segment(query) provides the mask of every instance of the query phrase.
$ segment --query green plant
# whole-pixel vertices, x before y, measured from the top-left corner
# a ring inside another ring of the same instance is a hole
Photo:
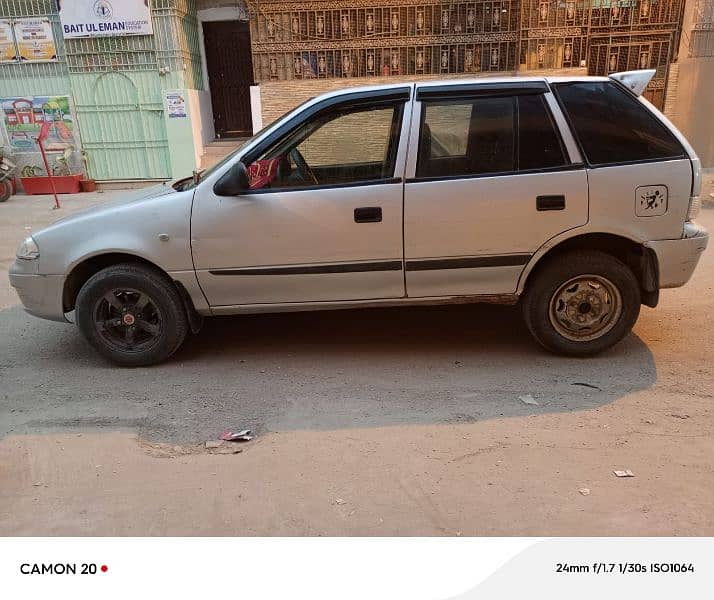
[[[64,150],[63,154],[55,159],[55,163],[53,167],[53,175],[60,176],[71,175],[71,169],[69,164],[69,160],[73,151],[73,147],[69,146]]]
[[[22,168],[20,175],[22,177],[34,177],[41,176],[43,170],[41,167],[32,165],[27,165]]]

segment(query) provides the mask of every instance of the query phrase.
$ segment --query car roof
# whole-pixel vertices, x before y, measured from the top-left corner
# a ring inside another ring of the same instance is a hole
[[[351,86],[330,91],[316,96],[313,100],[321,100],[346,94],[404,88],[409,87],[413,89],[414,87],[423,88],[472,85],[484,85],[504,83],[516,85],[520,83],[537,82],[555,83],[585,81],[608,81],[609,77],[597,76],[571,76],[483,76],[479,77],[419,80],[407,81],[401,80],[393,83],[364,86]]]

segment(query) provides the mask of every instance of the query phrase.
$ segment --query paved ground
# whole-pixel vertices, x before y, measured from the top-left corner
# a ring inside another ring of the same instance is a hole
[[[71,326],[40,321],[23,314],[10,290],[0,287],[4,309],[0,316],[0,534],[206,535],[714,535],[714,409],[713,339],[714,255],[710,250],[688,287],[664,292],[657,310],[644,308],[633,335],[604,355],[584,361],[547,356],[530,340],[515,309],[489,306],[357,311],[212,319],[168,364],[149,369],[114,369],[95,356]],[[16,243],[27,231],[56,217],[46,199],[17,198],[0,207],[0,263],[5,270]],[[250,427],[259,433],[238,455],[209,454],[200,444],[228,427]],[[107,196],[67,198],[64,213]],[[704,210],[700,221],[714,231],[714,210]],[[618,480],[611,470],[631,468],[636,477]],[[526,405],[518,398],[530,393],[540,405]]]

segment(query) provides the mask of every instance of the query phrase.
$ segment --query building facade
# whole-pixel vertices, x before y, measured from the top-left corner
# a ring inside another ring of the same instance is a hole
[[[0,0],[0,33],[10,31],[18,48],[29,20],[45,21],[54,39],[55,57],[47,61],[10,55],[9,42],[0,35],[0,97],[5,113],[3,136],[23,165],[38,161],[29,125],[22,126],[23,108],[37,113],[37,119],[65,120],[66,126],[55,125],[57,151],[70,145],[74,170],[84,169],[97,180],[163,179],[187,174],[200,166],[207,146],[216,138],[244,137],[311,96],[330,89],[386,81],[531,73],[573,72],[598,75],[641,68],[657,69],[645,95],[661,109],[674,104],[667,96],[679,52],[684,0],[246,0],[72,0],[73,7],[84,5],[95,25],[66,25],[67,0]],[[150,32],[111,29],[121,5],[150,15]]]
[[[150,6],[152,35],[105,35],[94,37],[66,38],[60,18],[61,3],[56,0],[0,0],[0,24],[29,24],[29,37],[51,39],[55,54],[35,60],[29,55],[11,61],[7,50],[0,64],[0,98],[5,114],[3,137],[20,166],[41,166],[34,139],[39,120],[49,116],[41,110],[43,98],[50,98],[69,107],[62,120],[65,128],[72,130],[73,136],[64,141],[59,133],[49,147],[59,150],[64,145],[72,150],[70,161],[73,172],[84,170],[98,180],[165,179],[191,170],[200,156],[201,146],[194,147],[191,120],[200,131],[200,115],[190,119],[168,118],[167,94],[171,91],[184,94],[186,104],[200,105],[199,95],[205,90],[199,45],[195,3],[187,0],[152,0]],[[11,123],[18,100],[21,105],[33,105],[38,118],[31,123]],[[87,4],[89,9],[112,6],[110,2],[71,0]],[[15,28],[15,42],[20,47],[22,34]],[[37,46],[42,42],[29,40],[28,46]],[[49,31],[38,33],[43,23]]]
[[[674,99],[669,112],[670,116],[696,149],[703,165],[714,168],[714,121],[711,116],[714,92],[714,0],[695,0],[687,3],[683,23],[678,61],[672,65],[670,83],[671,95]]]

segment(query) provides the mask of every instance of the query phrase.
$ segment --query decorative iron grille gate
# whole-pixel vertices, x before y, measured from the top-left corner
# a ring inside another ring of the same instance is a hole
[[[561,2],[542,0],[527,0],[521,3],[521,33],[520,66],[528,70],[573,68],[585,66],[589,19],[589,3],[568,0]]]
[[[365,1],[358,2],[339,0],[335,2],[261,2],[251,4],[251,30],[255,74],[257,81],[346,77],[365,77],[389,75],[430,75],[515,70],[518,41],[518,0],[463,2],[444,2],[415,0]]]
[[[714,57],[714,0],[695,0],[694,11],[689,40],[689,57]]]
[[[605,75],[618,70],[655,68],[657,72],[645,95],[662,108],[668,66],[674,55],[681,26],[683,0],[481,0],[477,1],[393,0],[254,0],[249,2],[254,69],[257,81],[387,76],[392,75],[443,75],[522,70],[534,71],[587,67],[589,74]]]
[[[588,68],[589,74],[604,75],[619,71],[655,68],[656,72],[644,95],[658,107],[663,108],[669,65],[677,51],[684,0],[592,0]]]

